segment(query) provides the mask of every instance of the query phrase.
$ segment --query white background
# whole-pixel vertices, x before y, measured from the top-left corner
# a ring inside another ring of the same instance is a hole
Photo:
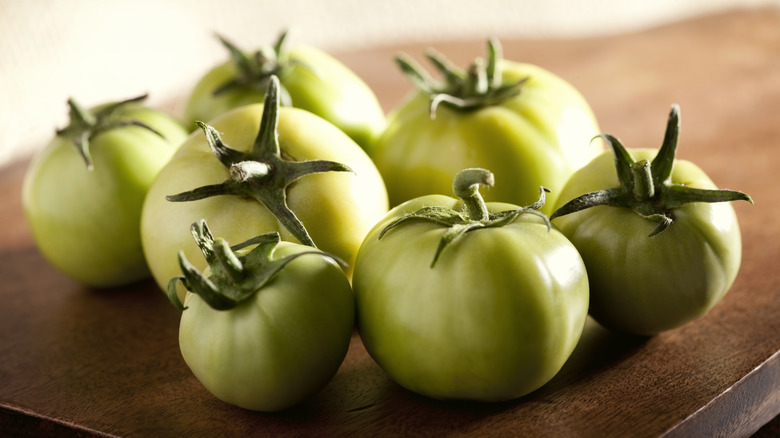
[[[295,41],[315,45],[332,53],[401,42],[496,37],[578,37],[625,32],[734,8],[780,7],[780,0],[660,0],[646,1],[610,0],[309,0],[0,0],[0,165],[26,155],[45,144],[56,129],[67,122],[66,100],[71,96],[86,106],[149,93],[151,105],[164,105],[186,94],[194,83],[210,67],[225,60],[225,53],[213,35],[217,31],[248,50],[273,42],[283,28],[296,28]]]

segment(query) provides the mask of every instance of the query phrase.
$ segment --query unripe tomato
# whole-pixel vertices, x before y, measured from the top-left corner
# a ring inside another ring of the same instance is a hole
[[[253,53],[244,52],[222,37],[221,41],[232,55],[230,60],[211,69],[198,82],[192,91],[186,104],[184,117],[190,127],[197,121],[207,122],[228,111],[241,106],[263,102],[269,76],[277,76],[280,80],[283,105],[307,110],[329,121],[346,133],[364,149],[381,133],[385,125],[384,113],[375,95],[365,82],[345,65],[324,51],[310,45],[297,45],[287,48],[287,33],[285,32],[273,47],[264,47]]]
[[[187,135],[183,127],[166,113],[138,104],[139,98],[84,110],[71,99],[71,123],[67,128],[60,130],[47,146],[35,155],[25,175],[22,196],[24,212],[37,246],[48,260],[63,273],[87,286],[108,287],[128,284],[150,276],[141,246],[140,229],[140,215],[145,196],[155,177]]]
[[[592,110],[582,95],[570,84],[556,75],[538,66],[501,60],[497,42],[492,41],[487,65],[476,63],[467,71],[460,71],[438,56],[430,53],[429,57],[442,71],[442,81],[433,80],[411,61],[398,58],[399,63],[419,89],[390,113],[386,130],[369,151],[386,183],[391,206],[416,197],[432,193],[448,193],[451,181],[460,170],[471,167],[491,169],[503,184],[485,193],[485,200],[527,205],[533,202],[533,193],[526,188],[543,186],[552,190],[542,212],[549,214],[561,188],[574,171],[585,165],[603,149],[599,141],[590,141],[600,132]]]
[[[679,127],[679,109],[675,104],[671,112],[663,145],[660,150],[638,149],[628,150],[613,136],[604,136],[614,151],[599,156],[572,177],[562,191],[552,221],[574,244],[584,259],[590,280],[592,317],[611,330],[640,335],[651,335],[679,327],[704,315],[723,298],[735,280],[741,263],[741,237],[735,210],[727,201],[752,199],[743,193],[718,189],[710,178],[693,162],[675,159]]]
[[[588,309],[588,280],[583,262],[575,248],[538,210],[544,200],[526,208],[504,203],[483,203],[475,186],[467,182],[455,191],[462,200],[442,195],[428,195],[408,201],[392,209],[368,234],[358,254],[353,281],[356,297],[359,332],[368,352],[390,377],[409,390],[434,398],[499,401],[517,398],[542,386],[556,374],[571,354],[582,333]],[[476,172],[476,181],[489,184],[493,175],[480,180],[482,169],[469,169],[457,175],[456,187],[466,172]]]
[[[388,209],[387,194],[381,177],[366,153],[343,132],[327,121],[307,111],[279,106],[278,81],[274,78],[264,104],[249,105],[233,110],[202,126],[203,132],[193,133],[161,172],[151,188],[145,202],[142,218],[142,235],[144,250],[155,279],[161,287],[177,272],[176,253],[182,249],[190,260],[197,260],[197,248],[192,244],[188,229],[190,224],[203,217],[229,241],[242,241],[256,235],[274,231],[279,232],[283,240],[315,246],[344,260],[350,276],[357,251],[367,231]]]
[[[277,233],[264,234],[242,243],[234,250],[221,238],[214,239],[204,220],[193,224],[192,232],[209,265],[201,275],[182,254],[180,260],[183,275],[174,277],[169,284],[168,291],[172,303],[183,311],[179,329],[179,346],[184,360],[198,380],[217,398],[231,404],[256,411],[279,411],[290,407],[306,399],[322,388],[332,379],[346,355],[354,326],[354,299],[350,284],[341,267],[329,255],[306,246],[289,242],[281,242]],[[182,307],[175,284],[182,281],[188,290]]]

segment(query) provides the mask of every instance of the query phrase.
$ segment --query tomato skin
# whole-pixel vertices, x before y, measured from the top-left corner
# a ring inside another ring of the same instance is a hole
[[[679,327],[704,315],[724,296],[735,280],[741,263],[741,236],[735,212],[729,203],[700,203],[686,204],[673,210],[674,223],[661,233],[647,238],[658,223],[643,218],[629,209],[599,206],[555,218],[553,222],[577,247],[587,266],[591,289],[591,316],[609,329],[640,335],[651,335]],[[584,193],[615,187],[618,183],[612,152],[606,152],[573,176],[561,193],[556,208]],[[696,188],[715,189],[715,185],[699,167],[689,161],[675,160],[670,182]],[[628,152],[637,160],[652,160],[657,151],[648,149],[633,149]]]
[[[188,292],[184,303],[187,309],[183,311],[180,324],[179,341],[182,356],[197,379],[216,397],[228,403],[252,410],[271,412],[286,409],[306,399],[321,389],[332,379],[347,353],[354,325],[354,298],[349,282],[341,268],[328,258],[315,255],[302,255],[285,266],[277,277],[246,302],[233,309],[222,311],[213,309],[198,295]],[[274,259],[313,249],[302,245],[282,241],[274,252]]]
[[[358,328],[366,349],[374,359],[396,382],[410,390],[433,398],[499,401],[517,398],[540,387],[555,375],[570,355],[581,335],[588,308],[588,283],[583,263],[573,246],[555,229],[549,230],[538,217],[523,214],[513,223],[504,227],[472,231],[444,251],[432,269],[431,261],[443,232],[443,227],[424,221],[409,222],[388,232],[378,241],[378,233],[393,219],[424,206],[435,205],[460,208],[460,201],[440,195],[429,195],[408,201],[393,209],[368,234],[359,252],[354,272],[353,287],[356,296]],[[516,209],[513,204],[487,203],[489,212]]]
[[[541,210],[549,215],[559,191],[572,173],[598,154],[602,149],[601,142],[590,140],[600,132],[592,110],[579,92],[558,76],[535,65],[503,61],[503,83],[512,83],[528,78],[521,88],[520,94],[500,104],[469,111],[460,111],[443,104],[438,107],[435,119],[430,119],[428,95],[419,91],[414,93],[388,116],[388,126],[370,153],[386,182],[391,205],[431,193],[449,193],[453,176],[463,168],[477,167],[490,169],[502,183],[484,194],[486,201],[498,201],[527,205],[534,201],[534,193],[526,188],[543,186],[551,189],[546,206]]]
[[[350,277],[353,263],[363,238],[370,228],[388,209],[386,191],[378,171],[363,150],[339,129],[312,113],[299,109],[282,107],[279,111],[278,136],[282,154],[298,161],[320,159],[331,160],[348,165],[354,172],[323,173],[308,175],[294,182],[287,190],[287,204],[305,226],[318,247],[348,263]],[[178,274],[177,252],[181,249],[199,270],[206,266],[189,232],[190,224],[203,218],[228,241],[239,242],[273,230],[279,232],[283,240],[299,243],[261,203],[252,199],[235,196],[220,196],[189,202],[169,202],[164,197],[205,185],[221,183],[228,178],[228,171],[210,150],[203,132],[194,132],[182,145],[177,153],[160,173],[150,190],[144,206],[141,223],[144,251],[157,284],[163,289],[170,278]],[[222,139],[234,149],[245,151],[251,148],[257,134],[263,110],[262,103],[236,108],[209,123],[222,134]]]
[[[49,262],[66,275],[83,284],[94,287],[111,287],[129,284],[150,276],[142,251],[139,226],[142,205],[148,189],[157,174],[187,135],[183,127],[166,113],[153,109],[136,105],[122,108],[123,117],[144,123],[162,134],[164,138],[142,127],[128,126],[111,129],[94,136],[90,142],[93,170],[89,170],[84,160],[69,139],[57,136],[33,158],[25,176],[22,193],[23,209],[37,246]]]
[[[333,123],[364,148],[374,141],[385,127],[385,115],[374,93],[362,79],[334,57],[312,46],[298,45],[289,50],[289,66],[279,73],[279,79],[291,98],[293,107],[309,111]],[[235,64],[229,61],[210,69],[196,84],[185,107],[184,117],[190,127],[194,128],[194,121],[208,122],[218,116],[241,106],[263,102],[264,93],[250,87],[245,86],[214,95],[215,90],[237,75]]]

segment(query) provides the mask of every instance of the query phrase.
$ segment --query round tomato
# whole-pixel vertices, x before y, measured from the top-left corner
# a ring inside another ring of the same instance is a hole
[[[490,168],[503,185],[485,193],[486,200],[497,200],[523,205],[533,202],[533,195],[524,188],[544,186],[552,190],[543,211],[549,214],[558,192],[573,172],[587,163],[601,151],[602,145],[590,140],[600,132],[591,109],[581,94],[571,85],[558,76],[537,66],[502,60],[497,41],[491,41],[487,64],[476,63],[466,72],[458,70],[438,55],[431,53],[428,58],[443,72],[444,80],[436,83],[410,60],[400,57],[398,63],[419,89],[389,115],[387,128],[369,153],[377,164],[387,186],[391,206],[412,198],[431,193],[448,193],[450,183],[457,172],[468,167]]]
[[[279,106],[278,81],[273,77],[264,104],[248,105],[229,112],[212,121],[211,125],[202,124],[203,132],[194,132],[160,173],[147,196],[142,215],[142,239],[145,253],[154,277],[162,288],[177,271],[176,254],[182,248],[189,259],[196,260],[197,248],[192,244],[188,229],[192,222],[205,218],[230,241],[243,241],[252,236],[272,231],[278,231],[284,240],[318,247],[346,261],[349,273],[362,240],[372,225],[388,211],[386,191],[380,175],[366,153],[344,133],[327,121],[307,111]]]
[[[454,190],[461,200],[441,195],[429,195],[408,201],[392,209],[368,234],[357,257],[353,281],[357,307],[357,327],[367,351],[392,379],[408,389],[433,398],[499,401],[519,397],[541,387],[557,373],[570,355],[581,336],[588,309],[588,281],[584,265],[577,251],[566,238],[551,226],[546,216],[537,210],[544,204],[543,198],[530,207],[521,208],[507,203],[483,203],[476,184],[492,185],[492,174],[482,169],[467,169],[457,175]]]
[[[61,272],[86,285],[96,287],[122,286],[149,276],[142,249],[140,235],[140,217],[144,198],[154,178],[188,134],[181,125],[165,113],[142,105],[141,98],[103,105],[87,110],[70,100],[70,125],[58,132],[51,142],[34,157],[24,179],[22,197],[24,212],[34,238],[43,255]]]
[[[741,260],[741,240],[737,217],[731,205],[725,202],[739,199],[751,201],[744,193],[716,189],[715,185],[699,167],[688,161],[675,159],[679,126],[679,108],[675,105],[672,109],[664,142],[660,150],[637,149],[629,151],[614,137],[604,136],[614,152],[606,152],[574,175],[562,191],[552,221],[577,247],[587,266],[591,290],[591,315],[609,329],[640,335],[651,335],[681,326],[707,313],[727,292],[736,278]]]
[[[298,45],[290,48],[286,47],[287,36],[284,32],[274,47],[264,47],[252,54],[241,51],[228,41],[221,37],[222,42],[232,55],[230,60],[212,69],[201,78],[192,91],[185,108],[185,119],[191,124],[197,121],[207,122],[230,110],[244,105],[263,102],[265,92],[270,76],[277,76],[281,83],[282,103],[286,106],[292,106],[307,110],[327,120],[345,132],[362,147],[367,147],[383,129],[385,125],[384,113],[374,93],[360,77],[339,61],[323,51],[307,45]]]
[[[172,303],[183,311],[180,323],[179,340],[181,354],[196,378],[216,397],[228,403],[248,409],[262,411],[277,411],[293,406],[323,388],[333,377],[346,355],[354,326],[354,299],[350,284],[342,269],[330,256],[306,246],[280,241],[278,233],[260,235],[231,249],[222,238],[214,239],[205,221],[193,223],[192,232],[209,265],[202,275],[181,253],[179,258],[183,274],[170,280],[168,291]],[[179,299],[176,285],[181,281],[188,291],[183,306]]]

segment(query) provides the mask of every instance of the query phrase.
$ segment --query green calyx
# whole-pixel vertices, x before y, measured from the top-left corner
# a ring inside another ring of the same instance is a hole
[[[671,175],[674,163],[679,134],[680,123],[679,106],[675,104],[672,108],[668,119],[666,131],[661,148],[651,163],[646,160],[635,161],[618,139],[610,135],[600,135],[614,151],[615,165],[619,181],[619,187],[587,193],[568,202],[551,215],[551,219],[599,205],[628,208],[647,219],[658,222],[657,227],[648,235],[651,237],[662,232],[675,222],[674,209],[689,203],[700,202],[710,203],[743,200],[753,203],[752,199],[746,194],[739,191],[702,189],[671,183]]]
[[[198,295],[212,307],[217,310],[231,310],[252,297],[265,286],[271,282],[286,265],[297,257],[308,254],[315,254],[332,258],[335,262],[344,265],[339,259],[319,251],[304,251],[277,259],[272,258],[274,251],[281,240],[279,234],[274,232],[259,235],[232,247],[220,237],[215,240],[204,219],[191,225],[192,235],[205,258],[211,271],[208,277],[201,273],[187,260],[181,250],[178,255],[179,262],[183,275],[172,278],[168,283],[166,292],[169,299],[176,308],[182,311],[187,309],[179,299],[176,288],[178,282],[182,283],[187,290]],[[255,245],[253,249],[243,254],[237,251]]]
[[[433,78],[410,57],[403,55],[396,57],[396,62],[407,77],[420,91],[428,95],[430,100],[429,110],[431,119],[435,119],[438,106],[444,103],[456,109],[466,111],[499,104],[506,100],[519,94],[527,78],[514,83],[504,84],[502,78],[502,69],[501,64],[503,60],[501,45],[496,39],[489,39],[488,44],[487,62],[478,57],[467,70],[461,69],[454,65],[442,55],[430,49],[426,54],[427,59],[431,62],[442,75],[442,80],[438,81]]]
[[[90,171],[94,170],[90,150],[90,141],[96,136],[103,132],[116,128],[131,126],[136,126],[146,129],[164,139],[161,133],[144,123],[137,120],[122,117],[122,109],[128,105],[140,102],[146,99],[148,95],[143,95],[103,106],[93,112],[83,108],[73,99],[68,99],[70,125],[56,131],[57,135],[71,140]]]
[[[267,89],[270,78],[274,76],[279,77],[291,66],[296,64],[303,65],[299,62],[290,60],[287,49],[288,31],[283,31],[273,46],[265,46],[250,54],[242,50],[220,35],[218,37],[225,48],[229,51],[231,61],[236,69],[236,76],[222,84],[213,92],[215,96],[237,88],[249,88],[261,94]],[[290,95],[284,87],[280,87],[281,104],[285,106],[292,106],[292,101]]]
[[[262,117],[258,134],[250,152],[241,152],[230,148],[222,140],[217,130],[203,122],[197,121],[196,124],[204,131],[209,145],[217,158],[229,171],[229,179],[219,184],[204,186],[182,193],[166,196],[167,200],[175,202],[194,201],[214,196],[231,195],[252,198],[263,204],[291,234],[303,244],[316,247],[304,225],[288,207],[286,197],[286,188],[293,182],[306,175],[331,171],[353,172],[348,166],[335,162],[322,160],[302,161],[289,161],[282,157],[279,144],[277,130],[280,104],[279,97],[279,79],[272,75],[265,97]]]
[[[549,218],[538,210],[545,204],[545,193],[550,191],[544,187],[540,187],[540,197],[536,202],[528,206],[512,210],[507,210],[493,213],[489,212],[479,190],[480,186],[494,186],[494,174],[488,170],[477,168],[464,169],[456,175],[453,185],[453,191],[463,202],[461,209],[457,210],[441,206],[425,206],[413,212],[405,214],[389,223],[379,234],[379,239],[383,238],[386,233],[406,222],[419,220],[432,222],[447,227],[440,241],[430,267],[433,268],[443,250],[463,237],[468,232],[481,229],[502,227],[511,223],[521,215],[526,213],[536,215],[543,219],[549,230],[551,226]]]

